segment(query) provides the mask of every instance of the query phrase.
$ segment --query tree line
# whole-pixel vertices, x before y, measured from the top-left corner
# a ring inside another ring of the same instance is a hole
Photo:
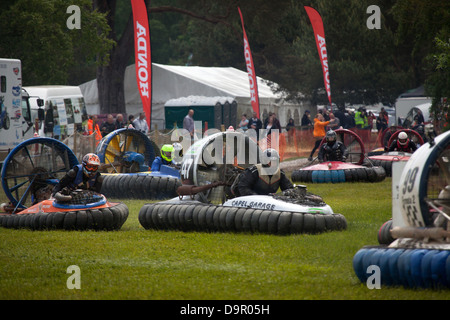
[[[380,102],[388,105],[394,103],[399,94],[424,84],[429,95],[434,97],[434,107],[442,111],[442,97],[448,97],[450,89],[450,39],[450,2],[446,0],[335,0],[281,0],[277,1],[259,0],[246,1],[242,0],[146,0],[151,37],[152,62],[165,64],[211,66],[231,66],[245,71],[242,29],[237,7],[242,11],[257,75],[279,85],[273,90],[281,90],[293,99],[306,99],[315,104],[326,104],[322,73],[311,24],[304,8],[305,4],[314,7],[321,14],[324,25],[328,57],[332,99],[334,103],[370,104]],[[24,85],[59,84],[78,85],[94,78],[98,79],[101,113],[125,113],[123,86],[123,75],[126,67],[134,62],[131,2],[112,0],[76,0],[68,2],[64,0],[15,0],[0,3],[0,57],[22,59]],[[68,30],[66,8],[73,4],[81,7],[81,29]],[[380,29],[369,29],[366,24],[371,15],[366,12],[370,4],[380,7]]]

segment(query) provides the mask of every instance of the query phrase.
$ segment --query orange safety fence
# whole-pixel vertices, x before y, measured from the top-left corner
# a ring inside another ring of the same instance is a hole
[[[273,142],[274,136],[270,135],[259,140],[259,145],[262,150],[272,147],[273,148],[278,148],[281,161],[292,158],[309,156],[311,151],[314,146],[316,140],[313,135],[313,128],[291,128],[290,130],[279,134],[279,139],[278,144]],[[364,145],[365,153],[367,153],[381,146],[380,141],[380,136],[378,132],[367,129],[352,128],[351,130],[357,134],[361,139]]]

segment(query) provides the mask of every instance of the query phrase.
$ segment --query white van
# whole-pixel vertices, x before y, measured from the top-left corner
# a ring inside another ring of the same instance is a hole
[[[45,114],[44,121],[39,121],[39,136],[44,137],[59,137],[63,135],[67,136],[72,134],[77,130],[81,130],[81,126],[83,121],[83,115],[87,116],[86,108],[83,96],[79,87],[75,86],[49,85],[43,86],[30,86],[24,87],[25,91],[29,94],[29,98],[31,110],[31,118],[33,122],[38,118],[38,107],[37,99],[42,99],[44,103],[43,107]]]
[[[32,123],[30,117],[30,108],[28,102],[28,97],[22,87],[22,76],[21,61],[17,59],[8,59],[0,58],[0,164],[11,150],[20,143],[25,140],[33,137],[33,132]]]

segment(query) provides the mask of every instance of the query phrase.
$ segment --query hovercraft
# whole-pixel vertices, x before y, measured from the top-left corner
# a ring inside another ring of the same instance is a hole
[[[99,143],[96,150],[102,164],[101,171],[104,178],[101,192],[108,197],[119,199],[166,199],[176,196],[176,188],[181,185],[179,169],[166,165],[162,165],[160,171],[149,171],[154,158],[159,155],[159,147],[143,133],[137,130],[133,129],[122,128],[114,131],[105,136]]]
[[[316,158],[306,166],[292,172],[291,178],[293,182],[312,183],[332,183],[355,182],[379,182],[384,180],[386,176],[385,170],[379,166],[363,166],[365,155],[365,151],[363,143],[358,135],[353,131],[345,129],[335,129],[338,140],[344,143],[348,151],[348,161],[344,162],[340,161],[327,161],[317,164],[313,164],[318,159]],[[321,143],[319,149],[325,142],[325,137]]]
[[[227,131],[214,134],[196,142],[184,156],[181,174],[183,184],[177,189],[178,197],[158,203],[150,203],[143,206],[139,213],[139,220],[144,229],[171,229],[187,231],[191,230],[211,232],[219,231],[224,232],[255,232],[277,234],[316,233],[346,229],[347,223],[343,215],[334,213],[330,206],[325,203],[321,197],[308,193],[305,186],[298,186],[273,195],[233,196],[231,188],[241,172],[252,165],[252,161],[258,162],[262,153],[257,144],[243,133]],[[232,164],[219,161],[211,161],[211,154],[216,160],[225,159],[232,159]]]
[[[387,176],[392,176],[392,162],[402,161],[406,162],[411,158],[412,153],[396,151],[392,151],[390,152],[384,152],[380,154],[376,154],[368,156],[367,161],[363,164],[367,165],[370,164],[374,166],[379,166],[384,168]],[[392,134],[388,142],[387,146],[390,146],[391,144],[398,136],[402,131],[406,133],[410,139],[411,139],[419,145],[423,145],[424,142],[422,137],[415,131],[411,129],[401,129]]]
[[[48,230],[52,229],[75,230],[119,230],[128,217],[128,209],[125,204],[108,202],[104,195],[94,193],[86,190],[74,192],[70,201],[63,201],[51,198],[53,187],[74,166],[79,163],[75,155],[65,144],[55,139],[36,137],[22,142],[11,151],[6,158],[1,171],[2,187],[11,203],[1,205],[5,211],[0,213],[0,226],[8,228],[26,228],[34,230]]]
[[[361,282],[366,283],[371,275],[368,271],[369,266],[375,266],[379,268],[381,285],[395,285],[410,288],[429,288],[433,289],[450,288],[450,233],[449,229],[450,211],[450,152],[450,132],[445,132],[416,150],[405,164],[402,172],[396,172],[400,177],[399,182],[393,180],[393,190],[398,190],[398,199],[393,202],[392,218],[382,225],[378,233],[379,246],[365,246],[356,253],[353,259],[353,267],[356,275]]]

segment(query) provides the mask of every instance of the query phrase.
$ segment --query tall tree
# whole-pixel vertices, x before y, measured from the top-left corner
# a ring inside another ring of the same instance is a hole
[[[81,10],[81,29],[68,29],[66,22],[70,15],[66,13],[68,5],[67,1],[61,0],[42,1],[36,0],[18,0],[9,3],[3,2],[0,17],[0,56],[6,58],[14,58],[21,59],[22,63],[23,85],[62,84],[78,83],[76,79],[69,75],[75,68],[81,70],[97,63],[104,63],[108,61],[108,50],[114,43],[106,37],[106,32],[109,28],[102,14],[92,9],[92,4],[90,0],[74,0],[70,4],[78,5]],[[97,55],[102,58],[97,61]]]
[[[125,70],[132,55],[134,50],[133,21],[132,13],[130,13],[123,31],[119,37],[115,29],[115,24],[117,4],[117,0],[93,0],[95,10],[97,10],[106,14],[107,23],[112,28],[108,36],[116,42],[116,46],[111,49],[109,54],[111,62],[107,65],[99,66],[97,70],[97,83],[99,96],[99,100],[101,113],[126,112],[125,107],[124,88],[123,83]],[[170,12],[174,12],[194,18],[213,24],[228,24],[227,21],[231,7],[235,8],[233,1],[229,3],[228,10],[223,11],[216,8],[208,1],[198,1],[193,4],[186,2],[180,2],[185,6],[191,9],[186,9],[182,6],[150,6],[150,0],[145,0],[148,16],[151,17],[153,13]],[[192,10],[192,8],[203,8],[198,11]],[[152,26],[150,26],[150,34],[152,31]]]

